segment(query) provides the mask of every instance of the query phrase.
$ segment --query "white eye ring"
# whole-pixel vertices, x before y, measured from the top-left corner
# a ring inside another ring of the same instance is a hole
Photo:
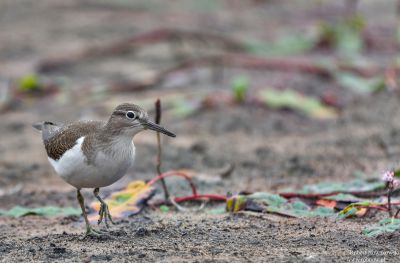
[[[135,119],[136,117],[136,116],[135,112],[131,111],[129,111],[126,113],[126,117],[130,119]]]

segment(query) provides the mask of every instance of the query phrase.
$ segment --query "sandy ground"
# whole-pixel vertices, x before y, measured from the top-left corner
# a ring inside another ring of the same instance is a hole
[[[354,170],[374,174],[398,164],[400,129],[398,119],[400,98],[386,91],[372,96],[356,96],[350,92],[338,88],[325,79],[301,74],[273,72],[245,72],[237,70],[226,70],[223,81],[217,84],[210,82],[209,72],[193,72],[184,78],[182,85],[164,84],[149,90],[91,98],[79,95],[85,88],[115,78],[138,78],[153,74],[156,69],[172,60],[167,48],[161,45],[147,48],[135,54],[85,63],[45,77],[63,82],[66,87],[61,95],[25,100],[16,108],[1,114],[0,139],[0,207],[6,209],[19,205],[33,207],[52,205],[78,207],[74,189],[62,181],[53,171],[47,161],[39,134],[30,125],[39,120],[57,120],[65,122],[80,118],[106,119],[112,107],[124,101],[137,102],[178,93],[189,94],[199,90],[211,90],[228,89],[234,75],[245,74],[255,80],[253,86],[277,84],[281,78],[287,86],[311,94],[318,94],[322,87],[339,94],[344,107],[337,120],[323,121],[313,120],[292,112],[280,112],[249,106],[225,107],[203,111],[188,118],[177,118],[167,112],[163,117],[164,125],[179,135],[176,139],[163,139],[163,170],[187,168],[211,174],[229,163],[236,167],[229,177],[216,183],[204,182],[199,185],[201,192],[220,193],[246,191],[277,191],[284,187],[299,187],[306,183],[352,180]],[[163,212],[149,208],[139,215],[119,221],[106,236],[81,240],[84,224],[80,217],[54,218],[26,217],[19,219],[0,217],[0,262],[34,261],[39,262],[136,262],[376,262],[399,262],[400,235],[396,233],[376,238],[367,238],[360,233],[363,228],[378,221],[381,215],[361,219],[337,220],[333,218],[292,219],[273,215],[248,213],[213,215],[202,212]],[[270,1],[274,8],[243,7],[238,0],[229,3],[217,1],[217,6],[201,5],[195,7],[183,1],[173,1],[167,6],[157,1],[127,3],[122,0],[112,4],[106,1],[20,1],[0,1],[0,57],[2,61],[0,76],[2,80],[12,79],[31,72],[39,59],[128,36],[154,28],[182,25],[186,29],[210,28],[212,32],[229,34],[243,38],[249,35],[268,40],[279,26],[296,33],[323,16],[333,16],[339,6],[310,8],[300,0],[294,11],[289,1]],[[106,194],[134,179],[151,179],[155,173],[156,142],[154,133],[146,132],[135,137],[137,156],[135,165],[123,180],[101,192]],[[375,10],[370,22],[377,26],[394,23],[394,16],[384,15],[391,7],[392,1],[378,7],[370,1],[361,9],[368,14]],[[169,181],[170,188],[178,194],[184,193],[177,181]],[[84,195],[88,202],[94,199],[89,190],[85,190]],[[374,54],[388,60],[388,54]],[[216,206],[208,203],[206,208]]]

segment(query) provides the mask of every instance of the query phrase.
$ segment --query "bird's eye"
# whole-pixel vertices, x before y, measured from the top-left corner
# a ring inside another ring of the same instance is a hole
[[[127,118],[131,119],[135,119],[136,118],[136,114],[132,111],[128,111],[126,114]]]

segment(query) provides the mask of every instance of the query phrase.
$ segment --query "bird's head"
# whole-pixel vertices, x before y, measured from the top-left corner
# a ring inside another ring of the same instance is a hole
[[[106,128],[114,134],[123,134],[129,136],[133,136],[142,131],[148,129],[163,133],[164,134],[171,137],[176,137],[176,135],[159,125],[149,120],[148,115],[146,111],[140,107],[134,104],[125,103],[117,106],[114,110],[107,124]]]

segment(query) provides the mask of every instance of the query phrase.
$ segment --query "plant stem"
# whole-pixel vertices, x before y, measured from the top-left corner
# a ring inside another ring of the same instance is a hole
[[[158,132],[156,133],[157,139],[157,145],[158,149],[157,156],[157,165],[156,163],[157,172],[159,176],[162,174],[161,171],[161,159],[162,151],[160,133]],[[156,103],[155,101],[155,109],[156,113],[155,120],[156,124],[160,124],[161,120],[161,103],[160,99],[157,99]],[[161,178],[161,181],[164,193],[164,196],[166,200],[169,200],[169,194],[164,178]]]
[[[392,208],[391,199],[392,189],[393,191],[392,183],[390,183],[389,186],[387,195],[388,205],[388,211],[390,218],[392,215]]]
[[[150,181],[149,180],[148,185],[152,185],[159,180],[163,180],[166,177],[177,176],[184,177],[189,183],[191,187],[193,196],[194,195],[197,195],[197,191],[196,187],[193,182],[191,178],[185,173],[178,171],[170,171],[161,174]]]

